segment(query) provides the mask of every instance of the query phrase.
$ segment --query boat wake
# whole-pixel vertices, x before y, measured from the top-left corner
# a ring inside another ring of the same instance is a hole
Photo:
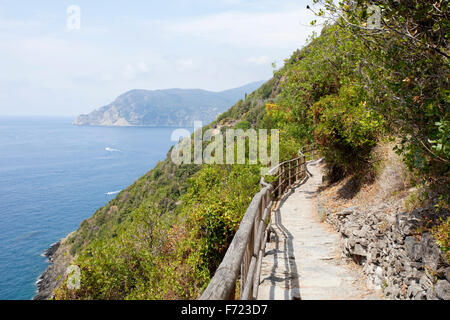
[[[121,190],[117,191],[109,192],[107,192],[106,195],[115,195],[121,192]]]

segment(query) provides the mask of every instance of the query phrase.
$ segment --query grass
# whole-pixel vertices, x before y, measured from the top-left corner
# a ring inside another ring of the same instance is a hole
[[[435,226],[431,229],[431,232],[439,246],[440,246],[442,251],[443,251],[447,258],[449,263],[450,263],[450,217],[445,218],[447,219],[441,218],[441,223]]]

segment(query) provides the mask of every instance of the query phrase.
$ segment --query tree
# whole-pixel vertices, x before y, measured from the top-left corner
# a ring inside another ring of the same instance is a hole
[[[317,16],[325,17],[341,27],[350,31],[354,41],[360,41],[366,48],[360,56],[361,72],[361,83],[367,83],[366,89],[376,108],[387,120],[392,131],[401,137],[402,142],[397,151],[404,155],[408,165],[435,181],[439,180],[448,183],[450,167],[448,127],[449,123],[449,51],[448,40],[450,28],[449,23],[448,1],[398,0],[384,0],[380,1],[360,0],[356,1],[344,0],[335,5],[331,0],[313,0],[323,6],[324,10],[316,12]],[[374,27],[368,25],[374,7],[378,8],[379,25]]]

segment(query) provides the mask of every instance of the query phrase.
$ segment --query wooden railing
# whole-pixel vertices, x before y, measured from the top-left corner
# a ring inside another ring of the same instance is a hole
[[[254,196],[226,253],[214,276],[200,298],[200,300],[234,300],[236,293],[236,286],[240,277],[240,300],[247,300],[256,299],[260,281],[261,263],[264,256],[266,243],[269,237],[272,207],[293,184],[304,179],[308,176],[307,161],[314,159],[315,145],[310,145],[301,149],[297,158],[286,161],[271,169],[268,175],[275,176],[275,182],[267,183],[262,177],[261,182],[261,191]]]

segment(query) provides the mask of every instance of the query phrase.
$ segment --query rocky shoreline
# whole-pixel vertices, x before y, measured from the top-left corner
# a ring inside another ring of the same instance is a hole
[[[67,236],[67,237],[50,246],[43,254],[49,260],[50,264],[38,279],[36,283],[37,291],[36,295],[33,298],[33,300],[48,300],[54,297],[53,291],[60,285],[64,278],[65,271],[72,260],[72,256],[70,254],[70,247],[66,243],[70,235]]]

